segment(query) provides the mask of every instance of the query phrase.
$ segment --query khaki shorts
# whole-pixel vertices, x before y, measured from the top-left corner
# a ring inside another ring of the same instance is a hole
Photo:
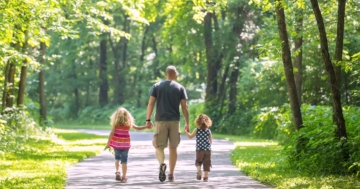
[[[210,171],[210,167],[212,167],[211,162],[211,151],[208,150],[204,151],[206,150],[196,150],[196,155],[195,166],[199,166],[203,165],[203,169],[204,171],[208,171],[208,172]]]
[[[166,148],[169,143],[169,147],[178,147],[178,146],[180,142],[180,122],[178,121],[159,121],[155,122],[155,131],[153,139],[153,146],[156,148]]]

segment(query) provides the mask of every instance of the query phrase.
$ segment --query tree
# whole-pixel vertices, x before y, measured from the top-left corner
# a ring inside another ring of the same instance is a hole
[[[319,5],[317,0],[311,0],[311,4],[314,12],[317,23],[318,28],[320,37],[320,42],[322,55],[326,70],[328,74],[332,96],[334,116],[337,125],[338,133],[338,138],[347,138],[346,128],[342,110],[340,89],[336,87],[338,86],[338,82],[336,77],[336,73],[330,57],[328,44],[325,27],[321,11],[320,10]],[[343,24],[344,26],[343,18],[339,18],[344,16],[345,8],[345,0],[339,0],[338,8],[339,10],[338,20],[337,25],[338,23],[337,42],[337,48],[341,49],[343,48],[338,46],[342,44],[343,37],[340,35],[343,35]],[[336,52],[336,58],[341,59],[341,55],[339,56]]]
[[[100,80],[99,87],[99,102],[100,106],[104,106],[108,104],[108,91],[109,89],[107,75],[107,46],[106,48],[107,41],[105,38],[106,34],[103,34],[103,39],[101,39],[100,44],[99,50],[100,50],[99,69],[99,76]]]
[[[293,71],[293,67],[291,59],[291,55],[288,37],[286,26],[285,15],[283,6],[281,0],[276,0],[275,10],[276,12],[278,26],[282,49],[282,59],[284,67],[285,74],[288,91],[293,118],[294,126],[296,130],[299,130],[302,126],[303,122],[301,113],[299,100],[297,96],[296,86],[295,84]]]
[[[302,75],[303,71],[302,70],[302,60],[303,52],[302,48],[303,42],[303,36],[302,32],[303,26],[303,8],[298,5],[298,7],[295,11],[295,22],[296,26],[295,27],[296,35],[294,38],[294,49],[295,53],[294,62],[294,66],[297,70],[294,74],[294,78],[296,87],[298,100],[301,107],[302,101],[302,79],[303,81]],[[301,4],[301,0],[298,0],[298,4]]]
[[[39,84],[38,89],[39,93],[40,111],[40,123],[42,123],[47,120],[46,103],[45,83],[45,72],[44,70],[46,57],[46,44],[43,42],[41,42],[40,47],[40,54],[41,52],[40,59],[41,69],[39,72]]]

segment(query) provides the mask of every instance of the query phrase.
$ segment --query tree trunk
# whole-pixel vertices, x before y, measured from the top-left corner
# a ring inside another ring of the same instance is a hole
[[[86,92],[85,101],[85,106],[90,106],[91,104],[90,95],[91,97],[91,90],[93,85],[91,81],[92,80],[87,80]],[[94,65],[93,61],[91,57],[89,57],[89,65],[88,69],[90,70],[94,70]],[[96,75],[96,71],[92,73],[94,73],[94,75]]]
[[[21,72],[20,77],[19,86],[17,100],[17,105],[20,109],[21,108],[24,106],[24,99],[26,83],[27,69],[27,65],[26,67],[27,62],[28,61],[24,60],[24,64],[21,68]]]
[[[127,84],[125,80],[126,80],[125,74],[126,70],[126,59],[128,40],[124,37],[122,37],[118,43],[114,44],[111,40],[110,35],[109,36],[110,46],[114,55],[114,99],[113,101],[117,104],[123,104],[125,100],[125,89]],[[127,33],[129,33],[130,29],[130,22],[127,15],[124,15],[123,26],[123,31]]]
[[[27,59],[24,59],[21,67],[20,78],[18,89],[17,102],[17,106],[22,109],[24,105],[24,101],[25,91],[27,75],[27,66],[28,62]],[[25,42],[21,49],[24,54],[26,54],[28,45],[27,42],[27,31],[25,31]]]
[[[7,86],[7,90],[6,103],[6,107],[11,107],[13,106],[14,94],[14,83],[15,69],[15,65],[12,63],[10,63],[9,72],[7,76],[8,77],[7,80],[8,81]]]
[[[218,76],[222,66],[223,53],[221,49],[222,49],[221,34],[220,28],[219,25],[217,18],[217,16],[214,12],[212,16],[214,23],[215,34],[214,37],[214,45],[213,52],[215,56],[214,57],[214,63],[216,71],[216,78]],[[218,89],[218,82],[219,81],[215,80],[216,84],[215,83],[216,89],[215,93],[216,92],[218,92],[217,87]]]
[[[75,118],[77,118],[79,109],[80,109],[80,103],[79,94],[78,83],[75,83],[75,86],[73,90],[74,94],[74,104],[73,109],[72,109],[75,114],[73,114]],[[76,64],[73,63],[72,66],[72,71],[73,73],[72,72],[73,81],[77,81],[77,75]]]
[[[230,76],[230,80],[229,84],[230,86],[229,103],[228,108],[228,112],[230,115],[234,113],[236,111],[237,99],[236,101],[237,93],[237,83],[239,75],[239,72],[240,60],[238,60],[236,61]]]
[[[1,113],[3,112],[6,106],[7,97],[8,93],[7,94],[8,88],[8,80],[10,72],[10,65],[9,61],[7,61],[5,71],[4,84],[4,88],[2,98],[2,109]]]
[[[347,136],[344,117],[343,117],[341,101],[341,97],[339,88],[337,88],[337,80],[334,68],[330,58],[328,47],[328,43],[326,35],[326,32],[324,24],[322,15],[317,0],[311,0],[312,7],[314,12],[317,23],[318,28],[320,37],[320,42],[322,55],[326,70],[328,74],[332,94],[333,106],[334,115],[337,126],[338,131],[338,135],[341,139],[342,137],[347,138]],[[342,6],[341,0],[339,0],[339,9],[342,9],[341,4]],[[337,36],[337,40],[339,40],[343,38],[341,36]],[[344,24],[344,22],[340,23],[338,23],[338,25]]]
[[[231,116],[236,110],[237,100],[236,96],[237,94],[237,84],[239,76],[240,58],[238,58],[242,55],[238,52],[239,44],[244,44],[247,42],[245,41],[241,41],[241,37],[240,36],[243,30],[245,22],[248,16],[248,11],[246,11],[246,4],[240,6],[235,9],[234,10],[236,16],[234,22],[232,30],[232,34],[233,38],[230,43],[233,44],[230,46],[234,49],[230,51],[231,53],[231,61],[235,63],[232,71],[231,72],[229,86],[230,86],[229,103],[228,108],[228,112]],[[237,59],[235,58],[238,57]]]
[[[295,27],[296,32],[296,36],[294,40],[295,51],[294,66],[297,70],[294,74],[295,83],[297,91],[297,95],[300,106],[301,106],[302,102],[302,52],[303,36],[302,32],[303,24],[303,9],[301,8],[297,9],[295,14],[296,20],[296,29]]]
[[[338,6],[337,25],[337,31],[336,42],[334,58],[335,63],[334,68],[336,80],[336,87],[338,91],[339,89],[340,100],[341,98],[341,65],[338,65],[339,62],[342,61],[343,46],[344,30],[344,22],[345,14],[346,0],[338,0]],[[336,117],[334,116],[335,114],[333,116],[333,121],[336,122]]]
[[[285,16],[284,10],[281,3],[281,0],[276,0],[276,7],[275,7],[277,18],[277,24],[278,26],[282,49],[282,59],[284,67],[288,92],[290,100],[290,104],[292,112],[293,120],[295,129],[298,130],[302,127],[303,122],[302,121],[302,117],[300,109],[300,105],[298,100],[296,87],[294,79],[293,69],[289,44],[287,31],[286,27]]]
[[[99,76],[100,80],[99,93],[99,103],[101,107],[102,107],[108,104],[108,93],[109,85],[108,87],[107,68],[107,57],[106,40],[104,39],[103,38],[100,42],[100,57]]]
[[[215,65],[213,48],[212,33],[212,23],[211,19],[213,14],[209,12],[207,12],[204,19],[204,36],[206,49],[207,67],[207,83],[206,88],[205,103],[211,106],[212,101],[213,101],[217,91],[217,71]]]
[[[220,101],[221,106],[220,111],[221,115],[223,113],[222,111],[223,109],[225,96],[226,90],[225,88],[226,84],[226,79],[228,75],[230,64],[227,64],[222,77],[219,89],[218,97],[217,97]]]
[[[337,61],[342,61],[343,46],[344,30],[344,22],[345,14],[346,0],[338,0],[338,7],[337,24],[337,28],[336,45],[335,50],[334,61],[339,62]],[[335,65],[336,85],[336,86],[340,92],[341,84],[341,66],[339,65]]]
[[[45,62],[46,50],[46,46],[44,42],[41,42],[40,45],[41,56],[40,59],[40,63],[42,67],[39,73],[39,93],[40,111],[40,123],[45,123],[43,122],[47,120],[46,100],[45,91],[45,81],[44,70]]]
[[[154,51],[155,57],[153,63],[154,66],[152,67],[156,68],[152,70],[154,70],[154,78],[159,77],[159,78],[162,77],[160,71],[159,72],[160,68],[159,70],[160,65],[159,64],[158,55],[157,44],[155,36],[153,34],[152,39],[152,47]]]
[[[141,44],[141,50],[140,59],[139,57],[140,63],[139,68],[141,68],[144,62],[145,53],[146,47],[146,42],[147,34],[149,30],[149,26],[146,26],[146,28],[144,32]],[[137,98],[137,107],[142,107],[141,101],[142,91],[142,86],[137,83],[135,78],[134,85],[135,86],[137,86],[137,94],[139,98]],[[141,69],[139,69],[138,68],[137,73],[138,82],[141,83],[143,79],[143,74],[141,73]],[[155,57],[156,59],[156,54]]]
[[[118,104],[122,104],[125,102],[126,94],[124,89],[126,88],[128,84],[127,85],[126,78],[128,69],[127,62],[127,52],[129,39],[123,38],[122,53],[121,52],[122,62],[122,66],[120,72],[120,79],[119,77],[120,87],[121,85],[123,90],[120,90],[119,96],[117,98],[117,102]],[[124,32],[129,33],[130,33],[130,25],[131,21],[129,20],[127,15],[125,15],[124,18],[125,18],[124,25]]]

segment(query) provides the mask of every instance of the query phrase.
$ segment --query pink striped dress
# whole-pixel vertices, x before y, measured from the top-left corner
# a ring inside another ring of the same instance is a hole
[[[111,140],[109,145],[115,149],[123,150],[127,150],[130,149],[130,136],[129,129],[130,131],[130,126],[115,126],[115,130],[114,135]]]

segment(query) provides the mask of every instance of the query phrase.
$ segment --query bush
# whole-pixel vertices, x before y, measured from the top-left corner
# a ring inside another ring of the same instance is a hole
[[[346,123],[348,138],[340,138],[335,137],[335,134],[337,127],[332,121],[332,108],[324,106],[307,106],[303,106],[303,113],[304,127],[297,132],[293,132],[290,136],[290,140],[286,143],[284,153],[287,157],[290,166],[294,168],[305,172],[309,174],[344,174],[355,173],[359,171],[358,162],[360,162],[360,127],[359,122],[360,112],[360,108],[352,108],[348,107],[344,108],[344,116]]]
[[[249,135],[253,129],[252,128],[252,118],[253,116],[258,114],[258,110],[244,110],[238,109],[233,114],[229,115],[230,114],[225,114],[221,119],[215,130],[215,132],[223,134],[240,135],[244,136],[245,135]]]
[[[291,113],[289,105],[287,103],[281,107],[268,107],[261,109],[259,113],[252,118],[252,124],[251,133],[254,137],[258,138],[269,139],[273,139],[279,141],[280,143],[285,141],[289,138],[289,134],[294,130],[293,127]]]
[[[26,110],[25,106],[23,110],[16,107],[11,108],[6,108],[0,116],[0,145],[1,147],[0,152],[14,152],[21,151],[28,146],[26,146],[26,142],[30,139],[39,139],[44,137],[48,137],[51,133],[48,129],[41,127],[29,116],[29,112]]]

